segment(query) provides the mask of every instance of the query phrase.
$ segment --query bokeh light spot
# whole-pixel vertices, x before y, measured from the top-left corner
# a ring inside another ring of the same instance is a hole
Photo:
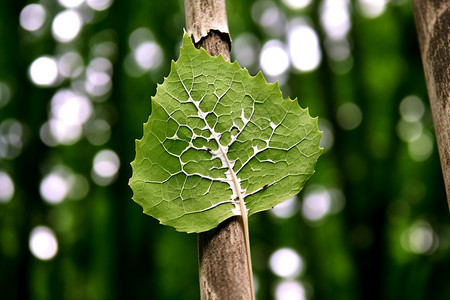
[[[99,185],[103,186],[107,185],[112,182],[118,171],[120,166],[120,161],[118,155],[114,151],[110,150],[102,150],[95,155],[93,162],[93,180]]]
[[[285,34],[286,26],[286,17],[284,13],[273,1],[269,0],[261,0],[259,1],[255,1],[252,7],[252,17],[256,24],[258,24],[267,35],[271,37],[281,37]]]
[[[52,32],[53,36],[57,41],[65,43],[65,42],[69,42],[76,38],[80,31],[82,27],[82,19],[79,12],[75,10],[68,9],[61,12],[56,15],[53,21],[52,26]]]
[[[404,231],[401,237],[401,243],[404,249],[410,252],[418,254],[430,254],[435,251],[439,244],[439,240],[437,236],[428,222],[420,220],[411,225],[411,227]]]
[[[102,145],[108,141],[111,135],[111,130],[110,126],[106,121],[100,119],[93,121],[93,122],[87,129],[86,136],[87,138],[90,143],[97,146]]]
[[[88,74],[90,72],[103,72],[109,74],[107,75],[112,75],[113,69],[113,68],[112,64],[110,60],[104,57],[96,57],[89,62],[88,70]]]
[[[375,18],[382,14],[385,10],[386,5],[388,0],[359,0],[358,2],[358,6],[362,15],[363,15],[368,18]]]
[[[249,33],[243,33],[236,38],[233,42],[232,52],[234,56],[239,63],[243,67],[249,67],[254,66],[257,62],[258,53],[259,47],[259,42],[257,38],[253,34]]]
[[[134,50],[141,44],[146,41],[150,41],[154,40],[154,36],[152,32],[148,28],[144,27],[142,27],[135,29],[130,35],[128,41],[130,49]]]
[[[46,11],[44,7],[40,4],[29,4],[23,8],[20,14],[20,24],[23,29],[30,31],[35,31],[41,28],[43,25],[45,21],[46,15]]]
[[[88,120],[91,115],[93,110],[92,105],[89,99],[82,95],[75,93],[70,90],[63,89],[57,92],[53,97],[51,103],[51,110],[53,117],[59,120],[65,124],[69,126],[78,126],[84,124]]]
[[[355,129],[361,124],[362,118],[362,113],[360,109],[356,104],[352,103],[346,103],[339,106],[339,107],[337,111],[337,119],[338,123],[343,129],[347,130],[351,130]]]
[[[44,123],[40,130],[40,137],[43,142],[47,145],[52,147],[60,144],[67,145],[71,145],[77,142],[81,138],[82,132],[82,125],[69,125],[62,121],[56,118],[51,118],[48,122]]]
[[[0,158],[12,159],[16,157],[21,153],[24,143],[23,138],[24,128],[22,124],[18,121],[14,119],[5,119],[0,125]]]
[[[325,217],[330,211],[332,207],[331,198],[330,193],[325,189],[321,188],[316,190],[305,193],[302,206],[302,213],[305,218],[310,221],[318,221]]]
[[[89,71],[87,74],[87,80],[85,84],[86,91],[90,94],[90,95],[99,97],[100,96],[104,95],[110,91],[112,87],[112,84],[111,77],[105,72]]]
[[[337,40],[328,38],[326,39],[325,40],[325,45],[327,52],[328,56],[333,60],[336,61],[341,61],[345,60],[349,57],[351,53],[350,49],[350,45],[347,39],[345,38],[339,39]]]
[[[63,6],[67,8],[74,8],[79,6],[85,1],[83,0],[58,0],[59,3]]]
[[[141,27],[133,31],[130,35],[129,40],[129,44],[131,51],[126,57],[124,61],[124,67],[127,74],[134,77],[138,77],[144,75],[147,71],[158,68],[162,63],[164,55],[163,49],[161,47],[154,39],[153,33],[147,27]]]
[[[137,46],[134,52],[134,57],[136,62],[138,66],[145,70],[149,70],[158,67],[161,63],[163,58],[163,54],[162,50],[158,44],[152,41],[147,41],[142,43]]]
[[[411,158],[415,161],[419,162],[427,160],[431,155],[433,152],[434,145],[433,140],[433,138],[431,134],[427,132],[424,132],[421,136],[408,144],[408,151]]]
[[[292,280],[283,280],[277,284],[275,291],[275,296],[276,300],[307,300],[305,288],[304,287],[300,282]]]
[[[89,192],[89,182],[86,178],[85,176],[78,174],[74,175],[73,176],[71,182],[71,188],[69,194],[66,196],[70,199],[78,200],[83,198],[86,197]]]
[[[412,142],[418,139],[422,135],[423,127],[422,123],[420,121],[416,122],[410,122],[403,120],[405,119],[400,119],[398,123],[397,124],[397,133],[398,135],[403,141],[408,142]]]
[[[111,78],[113,71],[112,64],[110,60],[106,58],[102,57],[98,57],[90,61],[89,65],[86,72],[87,79],[85,83],[85,89],[91,96],[98,97],[102,96],[108,93],[112,88],[112,82]]]
[[[43,56],[36,59],[31,65],[29,69],[29,75],[33,83],[40,86],[52,86],[56,81],[58,77],[58,68],[57,63],[55,59],[47,56]]]
[[[109,59],[115,60],[117,57],[118,50],[117,45],[115,42],[111,41],[106,41],[99,43],[92,48],[91,50],[94,56],[102,56]]]
[[[9,103],[11,95],[11,92],[9,86],[5,83],[0,81],[0,108],[1,108],[5,106]]]
[[[14,195],[15,188],[14,187],[14,183],[11,178],[6,172],[0,171],[0,203],[4,203],[10,201]]]
[[[348,7],[348,0],[326,0],[321,4],[320,14],[320,18],[322,26],[329,37],[333,39],[341,39],[345,37],[349,31],[351,26],[350,17]]]
[[[301,9],[306,7],[307,6],[311,3],[311,0],[282,0],[283,3],[288,7],[295,10],[297,9]]]
[[[62,202],[66,197],[70,191],[70,187],[69,183],[63,175],[56,172],[52,172],[45,177],[41,182],[40,187],[40,192],[41,196],[47,203],[52,204],[57,204]]]
[[[45,226],[36,226],[31,232],[29,242],[29,247],[33,255],[37,258],[41,260],[49,260],[53,258],[57,254],[58,250],[58,245],[57,240],[55,235],[51,229]]]
[[[424,114],[425,110],[425,107],[421,99],[416,96],[411,95],[404,98],[401,102],[399,108],[400,114],[403,119],[409,122],[415,122],[421,119]]]
[[[112,5],[113,1],[114,0],[86,0],[86,2],[90,8],[94,9],[92,10],[102,11],[107,9]]]
[[[298,253],[294,250],[289,248],[281,248],[276,251],[271,255],[270,260],[270,266],[273,273],[281,277],[287,278],[291,278],[299,275],[303,270],[304,264],[302,259]]]
[[[284,34],[286,25],[286,18],[282,11],[275,5],[274,5],[264,10],[259,19],[259,23],[267,34],[270,36],[278,37]]]
[[[299,70],[304,72],[311,71],[317,68],[321,61],[322,56],[319,44],[319,40],[317,35],[313,28],[308,25],[304,24],[294,25],[290,31],[289,29],[289,54],[291,58],[292,63],[295,69]]]
[[[276,40],[270,40],[263,46],[260,57],[260,64],[263,71],[268,75],[273,77],[282,75],[289,67],[289,58],[286,52],[284,45],[280,41]]]
[[[83,59],[79,53],[75,52],[67,52],[59,58],[58,63],[58,68],[61,75],[67,78],[75,78],[82,74],[82,73],[84,69],[83,63]]]
[[[291,217],[297,213],[299,206],[298,207],[298,202],[296,196],[293,197],[277,205],[271,210],[270,211],[271,214],[279,218],[285,219]]]

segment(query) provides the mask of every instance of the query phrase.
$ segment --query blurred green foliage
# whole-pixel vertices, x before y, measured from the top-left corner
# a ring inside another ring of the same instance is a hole
[[[134,140],[142,137],[142,125],[150,113],[150,98],[168,73],[171,59],[177,58],[184,25],[183,1],[40,0],[38,9],[24,10],[32,1],[0,1],[0,197],[0,299],[198,299],[196,236],[180,233],[143,214],[140,207],[132,201],[128,181],[134,156]],[[314,1],[296,10],[292,5],[308,1],[228,0],[227,7],[230,32],[234,42],[233,56],[254,75],[261,67],[270,81],[279,80],[284,96],[299,97],[302,107],[309,107],[311,115],[319,117],[325,151],[305,189],[285,207],[250,217],[251,244],[258,299],[450,299],[450,287],[446,274],[450,266],[449,243],[450,223],[411,7],[409,1]],[[308,43],[294,44],[293,31],[300,28],[312,29],[319,42],[316,50]],[[315,51],[309,62],[319,59],[310,72],[303,72],[300,61],[310,47]],[[72,13],[58,26],[55,16],[67,9]],[[279,248],[293,250],[293,256],[273,255]],[[32,67],[37,58],[46,56],[43,64]],[[280,55],[263,55],[270,48]]]

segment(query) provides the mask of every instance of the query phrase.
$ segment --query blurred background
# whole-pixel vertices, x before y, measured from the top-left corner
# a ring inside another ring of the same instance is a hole
[[[142,137],[142,126],[151,112],[150,98],[168,74],[171,60],[177,58],[185,22],[183,1],[52,0],[31,1],[1,0],[0,9],[0,299],[199,299],[196,235],[180,233],[143,214],[141,208],[131,200],[132,193],[128,185],[134,153],[134,140]],[[254,74],[261,69],[269,82],[279,81],[284,96],[298,97],[302,107],[309,107],[312,115],[319,117],[324,153],[317,163],[316,172],[299,195],[269,211],[250,217],[250,230],[257,299],[297,300],[316,299],[450,299],[450,285],[446,276],[450,266],[450,222],[410,1],[405,0],[227,0],[229,29],[233,40],[232,58]]]

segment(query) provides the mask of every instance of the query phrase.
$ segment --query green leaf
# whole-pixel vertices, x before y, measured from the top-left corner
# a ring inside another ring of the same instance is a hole
[[[145,213],[156,218],[163,224],[173,226],[179,231],[200,232],[212,229],[227,218],[241,214],[241,209],[244,205],[249,215],[269,209],[298,193],[306,181],[314,172],[314,167],[322,150],[319,146],[322,133],[318,130],[317,118],[311,118],[307,109],[302,109],[296,100],[283,99],[278,84],[268,84],[260,72],[252,78],[246,69],[241,69],[237,62],[229,63],[221,57],[211,57],[204,49],[197,50],[185,33],[178,62],[172,62],[170,75],[157,88],[156,94],[152,99],[152,113],[144,127],[143,138],[136,141],[136,157],[132,164],[133,174],[129,183],[134,193],[133,199],[143,207]]]

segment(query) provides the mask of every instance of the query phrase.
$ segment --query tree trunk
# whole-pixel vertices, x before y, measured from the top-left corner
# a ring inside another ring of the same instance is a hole
[[[252,281],[246,249],[246,236],[241,217],[237,216],[224,221],[216,228],[206,232],[198,234],[199,270],[200,292],[202,300],[237,299],[253,299]],[[226,60],[230,61],[231,40],[229,35],[225,7],[225,0],[185,0],[185,8],[187,32],[193,40],[197,48],[203,47],[211,56],[222,55]]]
[[[421,53],[433,118],[439,151],[441,164],[446,190],[448,204],[450,209],[450,2],[447,0],[413,0],[413,6]]]
[[[233,217],[220,224],[217,228],[198,234],[198,244],[200,295],[202,300],[237,299],[253,299],[251,270],[246,251],[246,236],[241,217]],[[230,61],[231,40],[228,31],[228,25],[225,7],[225,0],[185,0],[186,23],[187,31],[197,48],[203,47],[211,56],[222,55],[226,60]]]
[[[247,262],[244,230],[240,217],[233,217],[221,223],[217,228],[198,234],[199,268],[200,294],[202,300],[239,299],[246,300],[252,299],[253,293],[250,287],[250,274],[247,270]]]

